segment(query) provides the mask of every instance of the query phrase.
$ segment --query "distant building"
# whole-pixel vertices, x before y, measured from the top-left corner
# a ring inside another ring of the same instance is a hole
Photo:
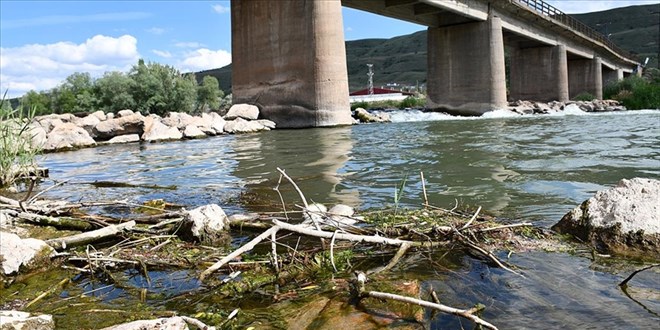
[[[410,96],[414,96],[414,93],[400,91],[388,89],[380,88],[373,88],[373,93],[371,96],[369,93],[369,89],[365,89],[356,91],[349,94],[349,99],[351,103],[360,102],[368,102],[381,101],[392,100],[399,101],[404,99]]]

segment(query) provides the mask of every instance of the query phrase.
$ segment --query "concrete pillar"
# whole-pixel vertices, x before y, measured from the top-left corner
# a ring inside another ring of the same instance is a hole
[[[538,101],[542,102],[557,101],[565,102],[569,100],[567,55],[565,45],[559,45],[557,46],[539,47],[522,49],[514,48],[510,58],[510,100],[520,100]]]
[[[623,70],[621,69],[615,69],[613,70],[603,66],[602,70],[603,86],[607,86],[609,84],[614,83],[618,81],[623,79]]]
[[[479,115],[491,110],[507,107],[506,94],[504,51],[504,45],[500,17],[490,17],[487,21],[428,29],[428,89],[427,106],[432,109],[438,109],[464,115]]]
[[[231,0],[232,35],[232,90],[234,103],[250,103],[260,107],[260,117],[272,120],[281,128],[312,127],[352,124],[348,94],[348,82],[342,18],[340,0],[315,1],[310,0],[267,1],[259,0]]]
[[[592,59],[577,59],[568,61],[569,83],[569,94],[571,98],[574,98],[581,93],[590,93],[597,99],[602,99],[602,89],[603,85],[602,72],[602,62],[599,57],[595,57]]]

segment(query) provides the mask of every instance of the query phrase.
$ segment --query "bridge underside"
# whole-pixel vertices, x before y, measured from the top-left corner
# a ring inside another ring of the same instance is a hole
[[[601,43],[583,45],[585,37],[553,21],[551,17],[540,15],[513,2],[478,0],[294,0],[283,1],[231,0],[232,24],[233,92],[234,102],[255,104],[260,108],[262,117],[275,121],[279,127],[303,127],[345,125],[351,123],[345,50],[341,9],[342,5],[428,26],[428,107],[466,115],[479,115],[491,110],[505,107],[508,100],[565,101],[585,92],[602,99],[602,84],[618,79],[631,72],[632,61],[624,59]],[[507,95],[505,64],[505,46],[510,52],[509,94]]]

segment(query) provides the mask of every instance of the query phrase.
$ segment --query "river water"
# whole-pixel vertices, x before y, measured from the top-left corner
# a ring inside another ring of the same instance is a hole
[[[534,222],[537,226],[548,227],[557,222],[564,214],[600,189],[614,185],[622,178],[645,177],[660,178],[660,111],[648,110],[631,112],[588,114],[573,109],[557,115],[521,116],[496,111],[479,118],[459,118],[441,114],[400,111],[393,113],[394,123],[297,130],[278,130],[254,134],[220,136],[206,139],[163,143],[107,146],[46,155],[39,162],[49,168],[51,179],[71,181],[49,192],[51,197],[79,200],[125,199],[136,202],[160,198],[189,207],[212,203],[220,204],[228,213],[281,210],[280,200],[274,188],[278,181],[277,167],[285,169],[309,199],[329,205],[344,203],[362,210],[394,205],[395,186],[403,185],[403,194],[398,206],[419,207],[423,200],[420,172],[424,173],[429,204],[451,209],[455,204],[479,206],[501,217]],[[537,252],[512,256],[510,262],[526,270],[527,278],[519,278],[470,259],[461,260],[461,270],[440,274],[435,270],[424,275],[425,283],[454,298],[445,301],[467,306],[481,300],[487,307],[484,317],[502,328],[578,328],[585,329],[657,327],[660,322],[660,271],[643,272],[635,279],[639,297],[628,298],[616,285],[630,271],[593,262],[586,256]],[[289,209],[301,202],[290,185],[283,183],[280,189]],[[134,186],[113,187],[93,185],[95,181],[126,183]],[[452,321],[437,317],[432,324],[439,329]],[[416,269],[414,274],[424,274],[425,270]]]

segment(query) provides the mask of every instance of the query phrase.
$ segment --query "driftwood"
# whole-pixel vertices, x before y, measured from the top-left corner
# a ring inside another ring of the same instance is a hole
[[[114,236],[123,231],[131,229],[136,225],[135,221],[131,221],[116,225],[112,225],[96,230],[65,237],[47,240],[46,243],[57,250],[63,250],[69,247],[84,245],[90,243],[109,237]]]
[[[468,319],[476,323],[489,329],[497,330],[497,327],[473,314],[477,309],[471,309],[465,310],[452,307],[419,299],[394,294],[375,291],[367,291],[365,288],[365,283],[367,280],[367,276],[363,273],[357,271],[354,286],[355,292],[352,293],[359,299],[369,298],[368,297],[387,300],[392,300],[417,305],[433,309],[438,311],[455,315]]]

